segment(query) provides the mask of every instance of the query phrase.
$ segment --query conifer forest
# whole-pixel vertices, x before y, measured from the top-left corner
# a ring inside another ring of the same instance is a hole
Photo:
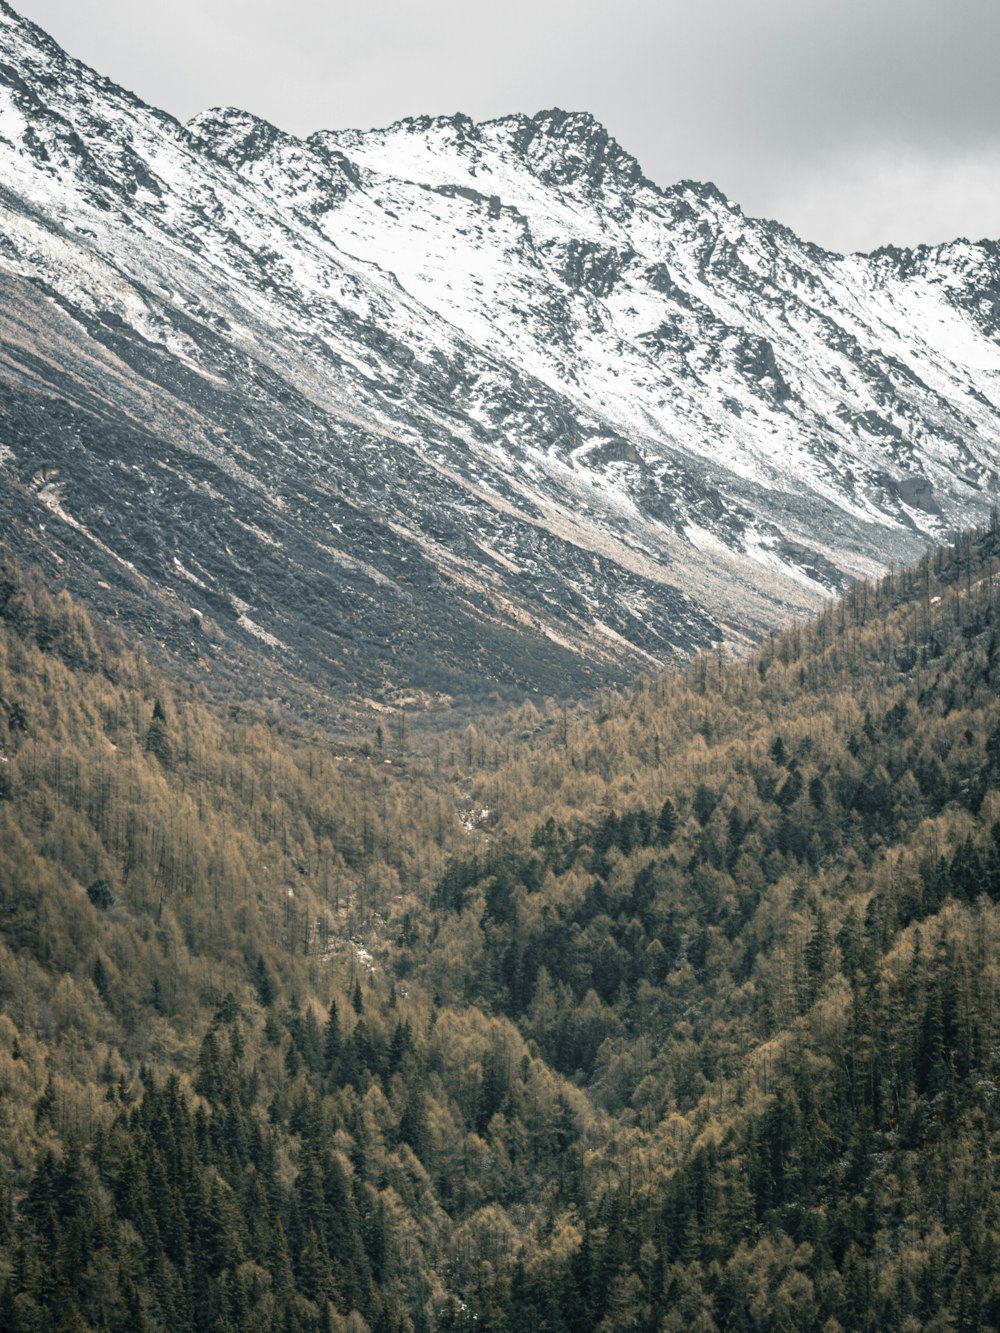
[[[10,1333],[618,1333],[989,1329],[1000,1323],[1000,533],[995,521],[876,581],[865,582],[743,657],[703,652],[687,668],[573,703],[541,699],[432,726],[395,712],[352,739],[308,727],[260,697],[215,696],[155,660],[28,565],[0,561],[0,1329]]]

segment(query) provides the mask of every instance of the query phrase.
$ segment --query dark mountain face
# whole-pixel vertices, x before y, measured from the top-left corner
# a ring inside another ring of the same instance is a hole
[[[781,226],[749,219],[716,188],[687,182],[661,190],[591,116],[554,111],[476,124],[466,117],[410,119],[383,131],[319,133],[302,142],[239,110],[212,110],[185,128],[65,56],[47,37],[0,3],[0,502],[5,539],[156,640],[217,672],[258,673],[265,692],[334,691],[397,699],[402,691],[468,696],[484,690],[579,690],[723,641],[738,645],[820,602],[849,576],[875,571],[988,510],[997,489],[1000,398],[997,247],[989,242],[840,258],[802,242]]]

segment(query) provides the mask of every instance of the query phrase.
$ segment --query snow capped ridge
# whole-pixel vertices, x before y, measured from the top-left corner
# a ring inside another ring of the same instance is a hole
[[[39,505],[53,557],[124,599],[128,570],[163,597],[161,623],[192,598],[251,651],[280,654],[287,670],[379,691],[391,680],[558,679],[586,684],[723,639],[738,645],[820,602],[846,579],[919,554],[925,544],[986,513],[1000,486],[1000,247],[990,241],[840,256],[804,242],[779,224],[750,217],[711,182],[655,185],[593,115],[556,108],[476,122],[465,114],[411,117],[379,130],[322,130],[301,139],[238,107],[213,107],[182,127],[68,58],[6,7],[0,8],[0,213],[0,438],[4,451],[3,529],[38,534]]]
[[[478,122],[461,112],[445,116],[421,116],[405,118],[383,129],[320,131],[314,138],[337,145],[348,155],[353,148],[370,152],[375,145],[387,146],[405,137],[468,161],[474,171],[485,157],[497,154],[519,162],[545,183],[556,186],[581,180],[598,191],[606,179],[624,187],[643,186],[654,189],[634,157],[627,153],[590,112],[568,112],[553,107],[530,116],[516,113]]]

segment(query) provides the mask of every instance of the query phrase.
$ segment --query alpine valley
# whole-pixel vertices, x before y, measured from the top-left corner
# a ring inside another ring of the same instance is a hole
[[[591,116],[553,111],[477,124],[461,116],[296,139],[238,109],[212,109],[185,127],[77,63],[0,2],[0,1333],[966,1333],[1000,1327],[1000,251],[992,241],[840,257],[744,213],[712,185],[656,186]]]
[[[466,117],[410,119],[378,131],[321,131],[301,141],[239,109],[213,109],[184,126],[75,61],[0,0],[0,520],[8,546],[196,673],[261,681],[266,692],[309,708],[339,689],[379,702],[540,689],[566,695],[672,662],[712,643],[744,647],[857,578],[918,556],[929,541],[986,516],[1000,486],[1000,257],[993,241],[841,257],[803,241],[779,224],[750,218],[711,184],[656,185],[590,115],[554,110],[476,124]]]

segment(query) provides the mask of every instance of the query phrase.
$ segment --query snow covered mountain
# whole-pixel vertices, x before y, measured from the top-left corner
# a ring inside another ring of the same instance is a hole
[[[262,688],[282,693],[305,681],[391,698],[402,689],[459,693],[496,686],[579,688],[725,640],[737,645],[819,602],[849,576],[874,572],[987,513],[1000,488],[1000,252],[993,241],[841,257],[806,243],[778,224],[749,218],[713,186],[687,182],[660,189],[590,115],[552,111],[476,124],[466,117],[407,120],[382,131],[319,132],[302,142],[241,110],[214,109],[184,127],[68,57],[0,0],[0,516],[14,548],[59,566],[73,588],[213,670],[225,658],[262,672]]]

